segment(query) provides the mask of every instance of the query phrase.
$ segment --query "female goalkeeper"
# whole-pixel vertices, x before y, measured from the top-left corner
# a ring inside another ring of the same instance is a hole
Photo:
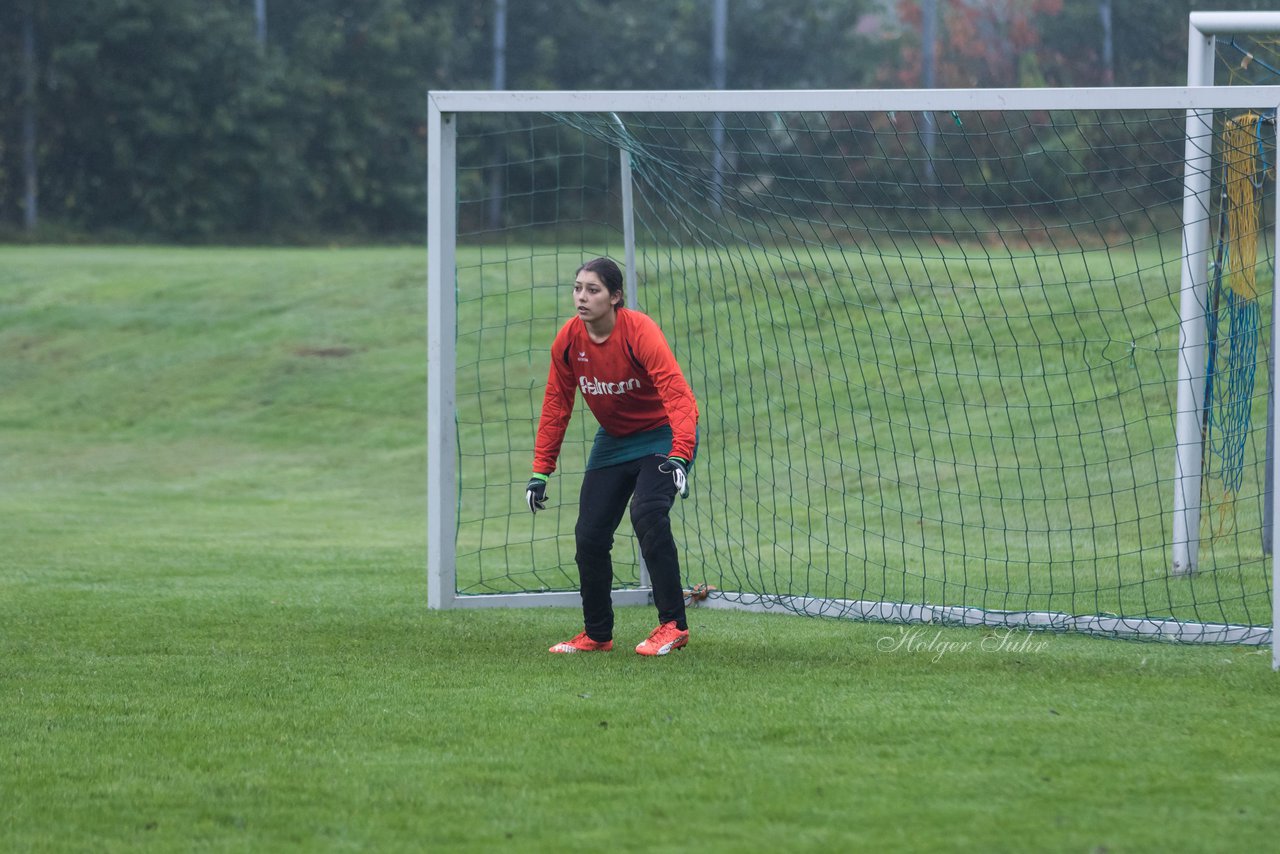
[[[688,498],[687,478],[697,443],[698,405],[658,325],[646,315],[623,307],[623,275],[617,264],[606,257],[586,262],[576,273],[573,292],[577,316],[567,321],[555,336],[526,500],[533,514],[545,508],[547,483],[555,468],[578,390],[600,424],[582,482],[575,535],[585,631],[550,648],[552,654],[611,650],[614,619],[611,598],[613,537],[630,499],[630,517],[650,576],[660,624],[635,650],[642,655],[664,655],[687,644],[688,636],[678,556],[668,515],[677,493]]]

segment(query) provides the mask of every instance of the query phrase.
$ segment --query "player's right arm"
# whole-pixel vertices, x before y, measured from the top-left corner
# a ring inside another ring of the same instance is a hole
[[[536,474],[549,475],[554,472],[559,454],[572,412],[576,387],[570,360],[571,343],[569,334],[570,324],[578,321],[575,317],[560,330],[552,344],[551,361],[537,433],[532,471]]]

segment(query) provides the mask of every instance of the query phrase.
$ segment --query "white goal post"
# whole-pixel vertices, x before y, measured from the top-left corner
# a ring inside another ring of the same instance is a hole
[[[459,485],[456,389],[458,200],[458,116],[465,114],[616,114],[624,124],[632,113],[859,113],[874,114],[998,112],[1003,111],[1144,110],[1185,111],[1187,117],[1183,207],[1182,314],[1175,421],[1178,446],[1167,466],[1174,495],[1173,574],[1195,571],[1200,509],[1200,424],[1205,376],[1205,295],[1208,281],[1211,150],[1211,118],[1215,110],[1273,109],[1280,104],[1280,90],[1259,86],[1211,87],[1211,78],[1201,85],[1161,88],[800,91],[432,92],[428,98],[428,425],[427,539],[428,601],[430,608],[537,606],[577,606],[577,591],[458,593],[455,559]],[[790,610],[799,613],[1017,628],[1075,629],[1121,635],[1174,637],[1181,640],[1273,645],[1273,666],[1280,670],[1280,651],[1273,628],[1205,622],[1179,629],[1168,620],[1123,618],[1103,613],[1075,615],[1051,611],[1006,610],[920,603],[797,596],[783,592],[723,590],[704,604],[713,607]],[[637,286],[630,157],[620,153],[629,299]],[[1193,15],[1193,41],[1202,40],[1189,56],[1189,68],[1211,69],[1213,28],[1223,16],[1207,13]],[[614,592],[617,605],[650,602],[649,590],[641,586]],[[1271,557],[1272,627],[1280,615],[1274,601],[1280,571]],[[1272,321],[1271,340],[1280,342],[1280,326]],[[1268,520],[1273,529],[1280,525],[1279,511]],[[1280,348],[1272,347],[1271,358],[1280,365]],[[1280,461],[1270,460],[1273,475]]]

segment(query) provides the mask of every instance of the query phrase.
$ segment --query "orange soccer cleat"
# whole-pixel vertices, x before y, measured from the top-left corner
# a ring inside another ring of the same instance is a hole
[[[601,642],[592,640],[584,630],[570,640],[558,643],[549,648],[550,653],[571,653],[601,651],[611,651],[613,647],[612,640]]]
[[[672,621],[658,626],[647,639],[636,647],[636,652],[641,655],[652,656],[666,655],[673,650],[681,648],[687,645],[689,632],[678,628],[676,622]]]

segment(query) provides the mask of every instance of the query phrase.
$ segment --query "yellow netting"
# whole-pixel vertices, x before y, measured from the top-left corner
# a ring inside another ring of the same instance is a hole
[[[1235,525],[1235,500],[1242,485],[1254,397],[1259,333],[1259,314],[1256,276],[1261,226],[1261,196],[1266,169],[1259,148],[1262,117],[1254,113],[1246,113],[1225,121],[1221,141],[1223,187],[1217,273],[1208,319],[1211,332],[1206,381],[1206,410],[1205,497],[1212,501],[1216,491],[1209,486],[1211,479],[1219,484],[1214,537],[1231,533]]]
[[[1258,128],[1261,117],[1252,113],[1246,113],[1227,121],[1223,132],[1224,186],[1229,242],[1225,281],[1238,295],[1251,300],[1257,298],[1256,277],[1262,176],[1257,163]]]

